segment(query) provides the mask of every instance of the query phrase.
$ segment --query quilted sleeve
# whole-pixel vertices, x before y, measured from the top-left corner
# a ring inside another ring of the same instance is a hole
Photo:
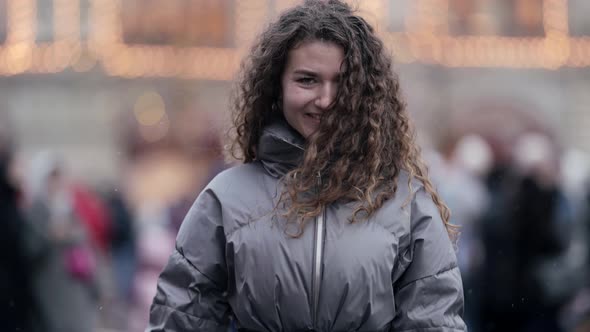
[[[146,332],[167,331],[183,332],[194,331],[218,331],[227,332],[229,325],[230,308],[226,298],[226,294],[228,274],[225,262],[225,237],[222,223],[221,206],[217,198],[211,190],[205,190],[199,196],[189,211],[183,222],[176,240],[176,247],[158,280],[157,291],[151,307],[149,325]]]
[[[396,310],[396,315],[392,325],[392,331],[418,331],[439,332],[463,331],[467,330],[462,318],[464,302],[462,281],[454,250],[437,208],[429,194],[422,187],[417,192],[412,202],[411,209],[411,236],[410,245],[403,251],[398,267],[404,271],[395,271],[399,277],[394,283]]]

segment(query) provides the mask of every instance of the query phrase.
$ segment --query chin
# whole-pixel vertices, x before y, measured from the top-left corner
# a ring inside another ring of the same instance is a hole
[[[304,135],[303,135],[305,139],[308,139],[317,132],[317,128],[315,129],[309,129],[304,131]]]

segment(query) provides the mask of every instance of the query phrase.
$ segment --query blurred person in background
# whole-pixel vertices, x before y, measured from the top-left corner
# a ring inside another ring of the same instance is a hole
[[[88,239],[95,251],[103,257],[110,254],[112,237],[111,222],[110,212],[107,205],[101,197],[88,185],[80,181],[69,181],[68,188],[70,195],[74,214],[83,224],[89,237]]]
[[[91,186],[81,179],[68,178],[66,187],[71,205],[73,218],[81,224],[85,237],[84,245],[75,245],[71,250],[82,253],[89,257],[89,261],[92,265],[87,278],[94,287],[98,304],[102,309],[98,311],[99,315],[98,319],[100,326],[113,326],[113,315],[120,314],[115,310],[120,309],[115,305],[119,300],[121,295],[118,291],[116,281],[116,272],[112,269],[119,266],[113,266],[112,253],[112,227],[111,212],[105,201]]]
[[[571,242],[572,210],[559,182],[559,154],[555,142],[549,135],[539,132],[521,133],[511,148],[506,146],[502,148],[512,151],[509,164],[505,159],[493,169],[488,178],[488,188],[490,192],[490,206],[482,221],[485,256],[482,272],[482,289],[481,324],[484,331],[562,331],[558,314],[577,289],[565,266],[559,265],[559,258],[567,252]]]
[[[35,260],[32,253],[29,249],[28,243],[32,240],[30,232],[20,210],[20,188],[15,184],[16,180],[11,169],[13,165],[13,153],[9,142],[0,136],[0,268],[0,330],[10,332],[47,331],[43,327],[38,304],[35,298],[32,277],[36,273]]]
[[[484,185],[482,176],[491,166],[491,151],[485,140],[477,135],[467,135],[461,136],[451,130],[439,140],[439,153],[431,151],[429,161],[432,179],[438,191],[452,212],[451,217],[453,224],[461,226],[461,234],[457,246],[458,265],[461,271],[465,293],[465,319],[470,332],[480,331],[478,314],[480,303],[480,284],[478,279],[479,273],[484,256],[480,220],[487,207],[488,201],[487,190]]]
[[[580,227],[576,229],[578,236],[586,241],[579,244],[584,253],[575,252],[570,260],[582,259],[584,271],[580,273],[582,281],[580,289],[573,297],[564,309],[561,315],[562,324],[568,331],[579,332],[585,332],[590,331],[590,278],[587,278],[590,274],[590,248],[588,241],[590,237],[590,191],[588,191],[584,200],[586,205],[585,210]]]
[[[135,274],[137,262],[136,233],[134,216],[124,196],[118,190],[109,190],[108,193],[104,193],[104,199],[109,211],[112,224],[110,247],[110,251],[112,255],[113,270],[115,277],[117,292],[118,296],[126,302],[132,297],[132,282]]]
[[[129,319],[128,332],[140,332],[146,329],[149,319],[149,310],[156,292],[156,287],[158,278],[169,257],[171,251],[174,250],[176,233],[171,230],[169,216],[166,209],[156,203],[151,202],[148,204],[144,203],[136,212],[136,218],[138,227],[137,240],[137,270],[133,282],[133,301]]]
[[[104,270],[102,278],[105,279],[100,287],[102,298],[102,326],[117,330],[128,331],[129,312],[134,299],[133,284],[137,269],[137,249],[135,217],[126,197],[115,184],[107,182],[98,188],[98,196],[92,198],[88,203],[93,203],[97,212],[93,214],[95,222],[101,221],[96,228],[94,244],[99,246],[99,251],[103,257],[102,269]],[[83,190],[94,193],[88,188]]]
[[[37,239],[35,246],[42,255],[33,267],[36,272],[34,276],[35,294],[40,305],[40,309],[47,324],[45,331],[52,332],[69,332],[92,331],[97,325],[97,306],[98,296],[95,282],[96,260],[90,245],[89,235],[83,224],[75,215],[72,194],[68,185],[64,164],[57,154],[50,152],[40,152],[30,162],[30,170],[24,175],[27,185],[28,209],[27,214],[31,229]]]
[[[564,152],[560,161],[562,186],[570,204],[574,218],[572,241],[568,249],[559,262],[559,268],[568,270],[569,280],[565,287],[570,288],[572,284],[580,288],[563,310],[560,318],[564,327],[569,331],[590,331],[590,201],[590,155],[576,148],[568,148]]]
[[[147,331],[227,331],[232,316],[238,331],[401,331],[405,330],[464,331],[462,282],[451,240],[453,229],[449,222],[448,210],[432,186],[414,140],[409,117],[399,95],[399,82],[391,70],[391,60],[371,26],[342,1],[309,1],[286,12],[262,34],[244,65],[244,70],[235,105],[235,146],[245,163],[217,175],[199,196],[185,218],[176,240],[176,247],[159,279]]]

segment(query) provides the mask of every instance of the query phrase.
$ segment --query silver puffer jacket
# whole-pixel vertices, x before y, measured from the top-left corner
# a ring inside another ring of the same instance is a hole
[[[455,254],[436,206],[420,184],[415,181],[412,201],[404,207],[404,202],[408,196],[407,175],[402,174],[399,179],[398,193],[368,220],[348,223],[355,204],[335,204],[330,206],[313,222],[308,223],[301,238],[293,238],[285,233],[285,221],[273,211],[280,189],[280,178],[301,160],[303,141],[289,126],[279,122],[266,128],[259,142],[258,151],[259,160],[227,170],[217,176],[202,192],[186,216],[177,238],[176,247],[159,279],[157,290],[151,309],[148,331],[212,331],[227,332],[232,316],[238,331],[465,331],[466,327],[461,317],[463,309],[463,290]]]

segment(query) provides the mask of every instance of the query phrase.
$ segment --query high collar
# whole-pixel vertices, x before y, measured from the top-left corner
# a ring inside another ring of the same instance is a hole
[[[304,153],[305,139],[283,119],[277,119],[264,128],[258,142],[257,153],[257,158],[262,164],[266,171],[271,175],[278,178],[283,176],[288,172],[296,167],[301,163]]]

